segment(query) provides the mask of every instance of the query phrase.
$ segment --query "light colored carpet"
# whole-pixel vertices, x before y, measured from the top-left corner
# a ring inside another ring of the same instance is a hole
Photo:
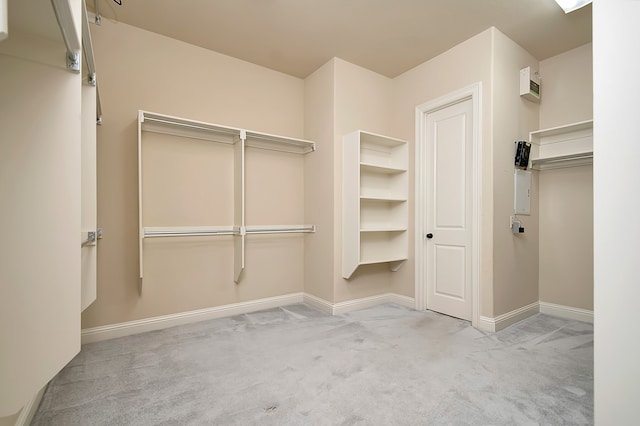
[[[593,325],[537,315],[495,334],[476,331],[467,322],[431,312],[419,312],[389,304],[337,316],[329,316],[301,304],[84,345],[79,355],[50,382],[32,425],[375,425],[582,425],[593,424]]]

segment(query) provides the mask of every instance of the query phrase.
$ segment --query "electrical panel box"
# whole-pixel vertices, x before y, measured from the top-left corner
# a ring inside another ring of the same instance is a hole
[[[517,169],[514,176],[514,206],[515,214],[526,215],[530,215],[531,184],[531,172]]]
[[[520,96],[528,100],[536,103],[540,102],[540,89],[541,89],[539,76],[537,72],[531,70],[531,67],[527,67],[520,70]]]

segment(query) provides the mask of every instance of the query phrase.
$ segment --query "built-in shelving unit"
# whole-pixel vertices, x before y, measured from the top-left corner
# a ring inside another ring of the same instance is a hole
[[[311,141],[256,132],[161,114],[144,111],[138,111],[138,160],[139,218],[139,258],[140,272],[139,289],[141,293],[144,273],[144,238],[184,237],[232,235],[234,240],[234,280],[238,283],[245,265],[244,258],[245,236],[251,234],[274,234],[315,232],[315,225],[269,225],[245,226],[245,148],[250,147],[297,154],[305,154],[315,151],[315,144]],[[197,139],[232,145],[234,150],[234,177],[233,181],[234,191],[234,224],[220,225],[156,227],[145,226],[143,222],[143,135],[147,132],[166,134],[186,138]]]
[[[593,162],[593,120],[588,120],[567,125],[536,131],[530,133],[530,142],[532,143],[531,158],[531,168],[535,170],[543,170],[564,167],[568,167],[589,164]]]
[[[408,257],[408,146],[406,141],[358,130],[343,137],[343,277],[349,279],[360,265],[383,263],[389,263],[392,270],[397,270]]]

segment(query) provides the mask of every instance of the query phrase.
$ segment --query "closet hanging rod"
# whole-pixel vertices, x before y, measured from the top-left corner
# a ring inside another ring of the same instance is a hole
[[[200,232],[195,231],[191,232],[159,232],[145,233],[144,238],[167,237],[178,237],[201,236],[207,236],[230,235],[234,235],[234,232],[227,232],[223,231],[213,232],[209,231],[205,232],[206,231]]]
[[[283,233],[310,233],[315,232],[315,225],[304,225],[306,226],[295,227],[297,226],[285,227],[246,227],[246,234],[260,234]]]
[[[188,128],[216,133],[222,133],[229,134],[235,136],[239,136],[240,133],[236,131],[220,129],[221,128],[209,128],[181,122],[165,120],[153,117],[145,116],[143,121],[150,121],[175,126],[179,126]]]
[[[206,229],[155,228],[145,228],[143,234],[145,238],[154,237],[173,237],[196,236],[234,235],[242,235],[242,227],[237,227],[233,228]],[[244,234],[263,234],[286,233],[306,233],[315,232],[315,225],[307,225],[299,226],[287,225],[285,226],[275,226],[271,227],[267,226],[244,227]]]
[[[262,135],[251,132],[247,132],[247,139],[254,139],[263,140],[269,142],[276,140],[280,143],[298,146],[302,146],[311,145],[313,150],[315,145],[314,143],[309,141],[296,140],[279,137],[268,135]]]
[[[315,147],[308,148],[301,145],[287,144],[281,144],[279,145],[247,140],[246,146],[251,148],[255,148],[264,150],[268,150],[278,152],[290,153],[299,154],[306,154],[315,151]]]
[[[591,159],[593,158],[593,154],[588,154],[586,155],[572,156],[568,157],[552,159],[536,159],[535,162],[538,163],[542,163],[546,164],[563,162],[567,162],[575,160]]]
[[[226,228],[222,227],[218,228],[203,228],[199,229],[191,228],[148,228],[150,227],[144,229],[144,238],[153,237],[175,237],[198,236],[235,235],[234,229],[230,227]]]

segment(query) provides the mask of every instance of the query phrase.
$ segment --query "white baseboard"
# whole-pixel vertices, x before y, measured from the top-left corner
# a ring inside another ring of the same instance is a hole
[[[395,293],[388,293],[389,303],[393,303],[412,309],[416,309],[416,305],[415,298],[413,297],[406,296]]]
[[[386,303],[390,303],[390,292],[385,294],[372,296],[363,298],[340,302],[333,304],[333,311],[334,315],[338,315],[362,309],[373,307],[382,304]]]
[[[349,312],[376,306],[385,303],[393,303],[413,309],[415,309],[415,299],[410,297],[393,293],[388,293],[336,303],[332,303],[326,300],[310,294],[304,293],[304,303],[326,313],[333,315],[337,315]]]
[[[335,315],[374,306],[385,303],[394,303],[414,309],[416,301],[410,297],[391,293],[343,302],[334,304],[318,297],[307,293],[294,293],[291,294],[197,310],[178,313],[115,324],[90,328],[82,330],[81,337],[82,344],[142,333],[200,321],[236,315],[298,303],[304,303],[330,315]]]
[[[273,297],[196,310],[126,322],[111,325],[95,327],[82,330],[81,337],[82,344],[131,335],[206,320],[248,313],[303,302],[303,293],[294,293],[286,295]]]
[[[540,313],[558,317],[590,323],[594,323],[594,314],[593,310],[589,310],[562,305],[554,304],[540,301]]]
[[[28,426],[30,425],[42,399],[47,386],[45,385],[22,409],[16,421],[15,426]]]
[[[478,328],[484,331],[494,332],[499,331],[509,326],[538,313],[539,311],[539,302],[535,302],[533,303],[498,316],[494,318],[481,316],[479,321]]]
[[[337,315],[386,303],[393,303],[410,308],[415,310],[415,298],[393,293],[389,293],[342,302],[334,303],[307,293],[293,293],[287,295],[279,296],[191,311],[149,318],[82,330],[81,337],[82,344],[131,335],[206,320],[236,315],[298,303],[304,303],[330,315]],[[539,312],[558,317],[592,323],[594,316],[593,311],[544,302],[535,302],[531,304],[493,318],[481,316],[477,325],[478,329],[490,332],[496,332]],[[39,394],[39,398],[34,402],[35,406],[32,416],[43,395]],[[29,423],[16,423],[20,425]],[[23,418],[22,413],[19,420]]]
[[[333,309],[334,305],[331,302],[308,293],[304,293],[303,300],[304,303],[322,312],[332,315],[334,314]]]
[[[475,326],[480,330],[488,332],[496,332],[495,321],[493,318],[489,317],[480,316],[479,319],[478,324]]]

